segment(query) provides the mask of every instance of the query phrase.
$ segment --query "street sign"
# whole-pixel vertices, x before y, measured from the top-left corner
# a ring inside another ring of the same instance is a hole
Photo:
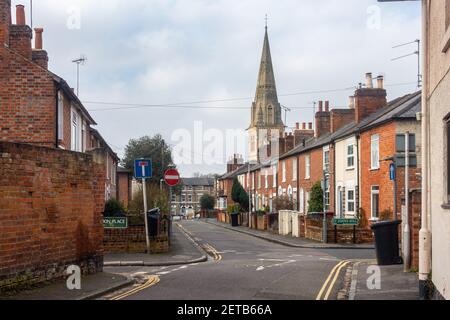
[[[152,161],[147,159],[138,159],[136,160],[135,161],[135,178],[140,179],[152,178]]]
[[[390,166],[390,180],[392,181],[396,180],[396,166],[393,162]]]
[[[105,229],[124,229],[128,228],[128,218],[126,217],[104,217],[103,220],[103,225]]]
[[[350,225],[355,226],[359,224],[359,220],[355,218],[334,218],[333,221],[333,225]]]
[[[179,172],[175,169],[169,169],[165,172],[164,176],[164,180],[168,186],[172,187],[178,185],[180,182],[180,176]]]

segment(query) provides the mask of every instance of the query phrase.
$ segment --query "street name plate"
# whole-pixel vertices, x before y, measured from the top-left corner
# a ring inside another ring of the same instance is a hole
[[[104,217],[103,220],[103,225],[105,229],[124,229],[128,228],[128,218],[126,217]]]
[[[359,224],[359,220],[355,218],[334,218],[333,220],[333,224],[336,225],[357,225]]]

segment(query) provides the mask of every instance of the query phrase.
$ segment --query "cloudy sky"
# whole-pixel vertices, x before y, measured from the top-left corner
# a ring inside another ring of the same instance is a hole
[[[414,45],[393,49],[393,46],[418,39],[420,35],[420,2],[378,4],[376,0],[157,0],[34,0],[34,26],[44,26],[44,47],[49,53],[50,69],[67,80],[71,85],[76,86],[76,66],[70,61],[84,53],[88,59],[87,64],[81,67],[80,97],[97,122],[99,130],[115,151],[121,156],[129,139],[159,133],[171,144],[177,143],[171,140],[175,131],[185,128],[193,140],[195,122],[200,121],[204,130],[216,129],[224,133],[228,129],[246,129],[250,121],[250,107],[255,91],[264,33],[264,16],[268,14],[269,34],[280,103],[293,109],[287,116],[289,126],[312,120],[312,101],[329,100],[332,106],[346,106],[353,89],[341,90],[362,83],[366,72],[385,75],[389,99],[416,90],[417,59],[413,56],[394,62],[390,59],[416,51]],[[198,171],[205,173],[225,171],[224,163],[229,155],[217,153],[213,158],[222,165],[184,164],[179,167],[186,177]],[[150,105],[178,104],[197,108],[156,107],[111,109],[119,106],[111,103]],[[187,152],[197,157],[202,156],[201,147],[193,146]],[[25,4],[29,11],[29,0],[13,0],[12,4]],[[202,101],[236,99],[237,100],[206,103]]]

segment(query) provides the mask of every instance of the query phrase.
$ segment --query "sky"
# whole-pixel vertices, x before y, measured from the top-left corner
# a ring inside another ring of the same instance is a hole
[[[224,173],[227,159],[235,151],[213,136],[226,136],[227,130],[236,130],[243,137],[250,122],[250,108],[255,92],[264,34],[265,16],[268,15],[268,30],[280,103],[292,110],[286,113],[288,127],[294,127],[296,122],[311,122],[313,115],[313,101],[329,100],[331,107],[346,107],[356,85],[364,80],[365,72],[385,75],[388,100],[417,90],[417,56],[412,56],[396,61],[390,59],[414,52],[417,48],[413,44],[397,48],[393,46],[420,39],[420,2],[379,3],[375,0],[165,0],[33,0],[33,26],[44,28],[44,48],[49,52],[49,69],[65,79],[71,86],[76,87],[76,65],[70,61],[84,55],[88,58],[86,65],[80,66],[80,98],[98,124],[97,128],[113,149],[122,157],[129,139],[160,133],[173,148],[179,151],[180,141],[184,138],[184,153],[177,156],[178,166],[183,176],[190,176],[197,172],[205,173]],[[13,5],[22,4],[26,5],[28,24],[30,21],[29,0],[12,0]],[[147,105],[138,108],[118,104]],[[185,143],[187,138],[198,143]],[[205,103],[212,100],[232,100]]]

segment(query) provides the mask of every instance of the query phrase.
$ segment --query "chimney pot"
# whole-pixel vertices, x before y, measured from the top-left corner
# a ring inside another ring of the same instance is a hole
[[[296,129],[299,130],[300,128],[300,124],[298,121],[296,124]]]
[[[329,112],[329,101],[325,101],[325,112]]]
[[[377,88],[379,89],[383,89],[384,87],[384,77],[381,75],[380,74],[377,78]]]
[[[322,112],[323,110],[323,101],[319,101],[319,112]]]
[[[309,124],[309,130],[312,130],[313,128],[313,123],[311,122],[309,122],[308,126]]]
[[[305,130],[306,130],[306,124],[304,121],[302,124],[302,129]]]
[[[349,99],[349,107],[350,109],[354,109],[355,107],[355,98],[354,96],[350,96]]]
[[[373,88],[373,84],[372,73],[366,73],[366,88],[372,89]]]
[[[16,24],[19,25],[26,25],[25,14],[25,9],[24,5],[16,5]]]
[[[44,29],[42,28],[35,28],[35,49],[40,50],[44,49],[43,48],[43,40],[42,36]]]

